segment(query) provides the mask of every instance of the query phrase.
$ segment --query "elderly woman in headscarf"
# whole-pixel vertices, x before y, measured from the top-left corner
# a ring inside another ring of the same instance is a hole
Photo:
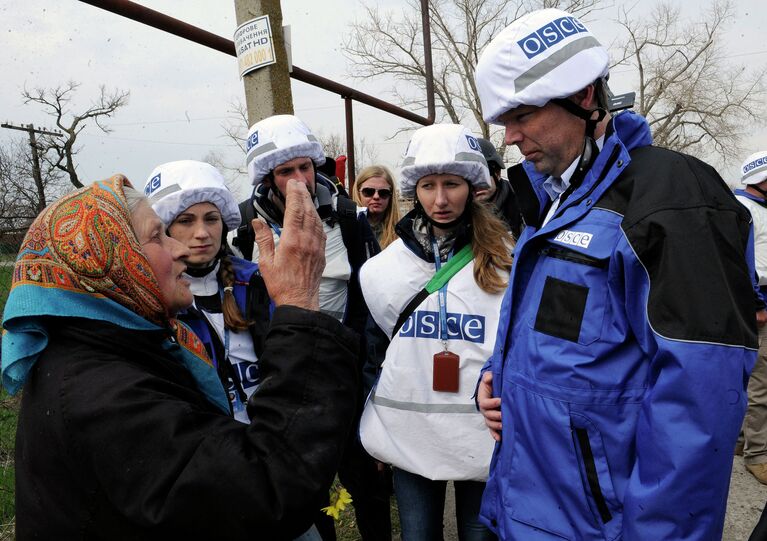
[[[68,194],[42,212],[29,229],[14,267],[13,285],[4,311],[2,351],[2,383],[11,393],[23,388],[16,452],[16,538],[67,539],[289,539],[306,530],[327,493],[353,413],[345,405],[354,401],[357,338],[331,317],[318,313],[319,280],[324,262],[323,231],[306,189],[292,181],[288,188],[285,230],[276,251],[266,225],[254,224],[261,254],[261,271],[276,307],[260,361],[263,378],[260,388],[249,400],[250,425],[241,424],[230,416],[225,392],[198,337],[173,316],[192,302],[189,285],[183,277],[188,248],[166,235],[165,227],[143,197],[120,175]]]

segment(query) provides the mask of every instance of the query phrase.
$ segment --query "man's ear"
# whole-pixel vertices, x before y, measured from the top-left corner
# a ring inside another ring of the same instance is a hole
[[[592,83],[571,97],[572,101],[581,107],[588,110],[595,108],[597,104],[596,101],[596,91],[595,84]]]

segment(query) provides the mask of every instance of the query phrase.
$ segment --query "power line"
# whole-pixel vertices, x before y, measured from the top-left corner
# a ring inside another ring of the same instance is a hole
[[[229,145],[206,143],[200,143],[184,142],[172,141],[152,140],[120,137],[86,134],[82,134],[81,137],[88,138],[88,137],[93,138],[106,139],[112,141],[121,141],[134,142],[158,144],[190,146],[218,147],[227,148],[233,145]]]

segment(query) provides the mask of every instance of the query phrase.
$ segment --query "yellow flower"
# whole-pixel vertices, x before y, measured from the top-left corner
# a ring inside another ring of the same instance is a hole
[[[352,502],[351,494],[342,486],[336,485],[331,489],[330,500],[330,505],[321,509],[323,511],[328,515],[333,517],[334,520],[338,520],[340,512],[346,508],[346,505]]]

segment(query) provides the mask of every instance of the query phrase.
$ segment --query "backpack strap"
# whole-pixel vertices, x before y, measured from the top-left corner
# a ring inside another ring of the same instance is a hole
[[[253,256],[255,238],[255,234],[251,222],[256,217],[255,213],[255,209],[253,205],[253,195],[251,197],[239,203],[239,208],[241,216],[241,223],[237,230],[232,243],[239,249],[244,259],[251,261]]]
[[[362,229],[362,221],[358,220],[357,207],[355,203],[347,197],[339,194],[336,200],[336,212],[341,230],[342,238],[347,251],[349,261],[354,271],[358,271],[367,258],[367,254],[365,248],[365,241]]]

